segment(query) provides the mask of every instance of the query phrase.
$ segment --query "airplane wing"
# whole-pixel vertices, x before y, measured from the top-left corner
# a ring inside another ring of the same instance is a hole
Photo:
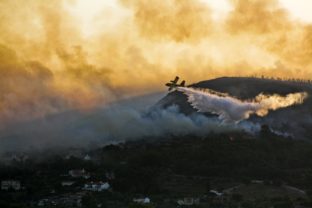
[[[171,80],[171,82],[176,84],[178,82],[179,78],[177,75],[174,80]]]

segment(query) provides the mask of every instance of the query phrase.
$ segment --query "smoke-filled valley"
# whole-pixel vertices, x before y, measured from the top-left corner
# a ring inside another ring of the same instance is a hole
[[[188,207],[249,208],[312,207],[312,135],[311,131],[312,125],[312,2],[304,0],[63,0],[46,1],[33,0],[0,0],[0,207],[11,208],[57,207],[108,208],[165,208]]]
[[[187,135],[202,136],[211,133],[244,132],[254,135],[258,134],[262,125],[268,125],[272,132],[292,138],[309,140],[309,128],[312,124],[310,107],[311,99],[308,95],[312,92],[310,83],[291,82],[267,79],[245,78],[219,78],[194,84],[189,87],[180,87],[175,91],[164,96],[164,93],[158,93],[126,99],[113,103],[101,108],[97,108],[91,111],[83,112],[76,110],[68,111],[25,122],[21,122],[11,127],[4,129],[0,135],[2,144],[0,152],[25,152],[44,149],[61,150],[72,147],[90,149],[109,144],[149,138],[152,140],[165,138],[169,136],[183,136]],[[257,91],[253,86],[257,85]],[[238,85],[238,82],[244,83]]]
[[[156,93],[146,96],[133,98],[111,104],[105,107],[96,109],[88,112],[70,111],[38,119],[20,123],[4,130],[0,136],[2,144],[0,148],[0,153],[11,152],[27,152],[37,150],[49,149],[54,151],[73,147],[75,148],[90,149],[113,143],[113,144],[130,140],[137,140],[147,138],[165,138],[168,136],[182,136],[191,134],[199,136],[202,136],[210,132],[226,132],[243,130],[246,127],[234,124],[226,124],[216,118],[209,118],[201,114],[187,115],[181,113],[179,107],[175,105],[165,108],[160,108],[154,105],[163,95],[163,93]],[[251,133],[251,129],[245,129]]]
[[[0,128],[23,121],[30,120],[70,110],[87,111],[122,99],[151,93],[163,90],[163,83],[176,75],[186,78],[189,83],[222,76],[267,76],[288,79],[308,79],[312,76],[311,65],[311,26],[308,22],[295,19],[290,11],[285,8],[282,1],[272,0],[259,1],[255,0],[249,1],[233,0],[226,3],[231,8],[229,12],[216,18],[213,9],[210,4],[200,0],[185,0],[181,1],[171,0],[164,2],[156,1],[110,0],[100,4],[101,1],[66,0],[49,3],[35,0],[20,1],[16,0],[2,0],[0,6],[2,17],[0,21],[0,84],[1,88],[0,107]]]
[[[105,2],[94,0],[87,3],[82,0],[66,0],[49,3],[32,0],[23,1],[13,0],[5,0],[0,3],[1,18],[0,25],[0,129],[2,149],[7,149],[6,143],[16,144],[20,143],[22,147],[31,146],[41,146],[63,140],[66,145],[70,139],[74,143],[85,144],[79,139],[72,138],[90,138],[90,142],[108,139],[124,140],[123,135],[111,132],[120,128],[127,128],[122,123],[128,119],[137,121],[134,135],[146,136],[145,132],[149,132],[153,135],[169,132],[170,126],[165,125],[165,130],[158,128],[159,124],[140,120],[144,113],[133,110],[126,105],[117,110],[111,110],[111,106],[124,100],[156,93],[164,90],[163,83],[176,75],[186,78],[188,83],[196,82],[200,80],[223,76],[263,76],[278,77],[282,79],[302,79],[311,77],[311,27],[310,23],[294,18],[282,1],[273,0],[257,1],[229,1],[225,3],[231,8],[226,14],[221,12],[217,18],[212,3],[199,0],[185,0],[181,1],[171,0],[166,2],[152,1],[113,0]],[[107,118],[97,119],[96,130],[89,132],[89,128],[94,129],[91,124],[83,133],[70,123],[79,123],[91,114],[104,111]],[[49,123],[48,118],[61,117],[68,114],[64,122]],[[261,93],[275,94],[280,92],[263,90],[247,99],[255,99]],[[161,118],[174,112],[161,109],[159,113]],[[173,127],[178,132],[182,131],[186,132],[188,128]],[[258,114],[266,114],[268,109],[261,111],[253,109]],[[288,93],[304,93],[306,89]],[[21,126],[34,126],[34,132],[28,127]],[[114,130],[106,129],[111,125]],[[28,146],[26,141],[33,141]],[[44,134],[45,129],[51,132]],[[153,105],[145,105],[146,109]],[[60,132],[68,132],[62,136]],[[185,121],[189,124],[194,121]],[[187,117],[181,120],[191,119]],[[18,138],[16,142],[12,138]],[[40,127],[36,128],[37,122]],[[80,132],[78,137],[76,131]]]

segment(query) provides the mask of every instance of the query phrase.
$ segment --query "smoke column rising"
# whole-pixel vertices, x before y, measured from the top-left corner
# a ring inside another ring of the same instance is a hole
[[[308,96],[306,92],[291,93],[285,96],[281,96],[277,94],[269,95],[260,94],[250,101],[243,101],[225,94],[217,93],[208,90],[194,89],[195,88],[178,87],[177,90],[182,92],[187,95],[189,103],[196,109],[200,112],[208,112],[213,113],[219,115],[220,119],[226,122],[238,122],[242,120],[248,119],[250,115],[255,114],[259,116],[266,116],[270,110],[275,110],[287,107],[298,104],[302,104],[307,97]]]
[[[175,75],[188,78],[188,82],[223,76],[262,76],[302,79],[312,77],[312,24],[294,20],[289,12],[283,8],[278,0],[229,0],[228,3],[231,8],[222,18],[214,19],[214,9],[201,0],[169,0],[165,1],[153,0],[108,0],[104,1],[94,0],[61,0],[57,1],[19,0],[0,0],[0,131],[17,123],[42,118],[46,116],[73,110],[88,111],[122,99],[152,93],[163,89],[163,80],[168,80]]]

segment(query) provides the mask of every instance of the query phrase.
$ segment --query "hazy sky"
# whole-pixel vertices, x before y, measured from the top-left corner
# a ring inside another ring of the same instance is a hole
[[[308,0],[279,0],[281,6],[288,10],[294,18],[297,18],[303,21],[310,22],[312,22],[312,1]],[[218,12],[222,13],[226,13],[232,9],[231,5],[228,0],[201,0],[205,2],[206,2],[214,9]]]
[[[17,120],[30,119],[73,109],[88,110],[120,99],[166,89],[163,84],[177,74],[189,83],[221,76],[267,76],[289,78],[312,79],[312,1],[306,0],[170,0],[163,1],[157,0],[53,0],[49,1],[29,0],[0,0],[0,7],[0,127]]]
[[[104,8],[118,11],[120,6],[118,4],[118,0],[77,0],[71,7],[70,9],[73,14],[79,17],[81,21],[82,27],[86,35],[90,34],[92,31],[92,23],[98,14],[104,10]],[[284,8],[289,11],[292,17],[297,19],[308,23],[312,23],[312,1],[308,0],[279,0],[280,5]],[[213,9],[213,15],[216,19],[224,16],[234,8],[228,0],[199,0],[206,3]]]

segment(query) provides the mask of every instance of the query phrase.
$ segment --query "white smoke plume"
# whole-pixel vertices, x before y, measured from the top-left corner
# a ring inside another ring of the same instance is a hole
[[[104,145],[138,139],[147,138],[165,138],[172,136],[183,136],[187,135],[204,136],[211,132],[218,133],[243,131],[252,133],[256,131],[254,125],[247,122],[243,122],[238,125],[230,123],[223,123],[219,120],[215,118],[209,118],[203,115],[195,115],[187,116],[181,113],[178,106],[174,105],[165,109],[157,108],[149,110],[145,108],[151,103],[155,103],[154,99],[146,98],[136,99],[138,100],[115,103],[100,109],[90,112],[78,112],[80,111],[67,112],[37,120],[20,124],[5,131],[0,132],[0,161],[1,159],[1,154],[8,152],[31,152],[35,150],[43,150],[48,149],[57,150],[67,148],[97,148]]]
[[[220,119],[226,122],[239,122],[243,120],[248,119],[250,115],[255,114],[259,116],[266,116],[270,110],[275,110],[287,107],[298,104],[302,104],[309,95],[305,92],[291,93],[285,96],[283,96],[276,94],[270,95],[266,95],[261,93],[252,100],[246,101],[241,100],[226,94],[220,93],[215,92],[211,90],[206,90],[191,88],[182,87],[178,87],[177,90],[182,92],[187,95],[189,103],[196,109],[200,112],[207,112],[212,113],[218,115]]]

